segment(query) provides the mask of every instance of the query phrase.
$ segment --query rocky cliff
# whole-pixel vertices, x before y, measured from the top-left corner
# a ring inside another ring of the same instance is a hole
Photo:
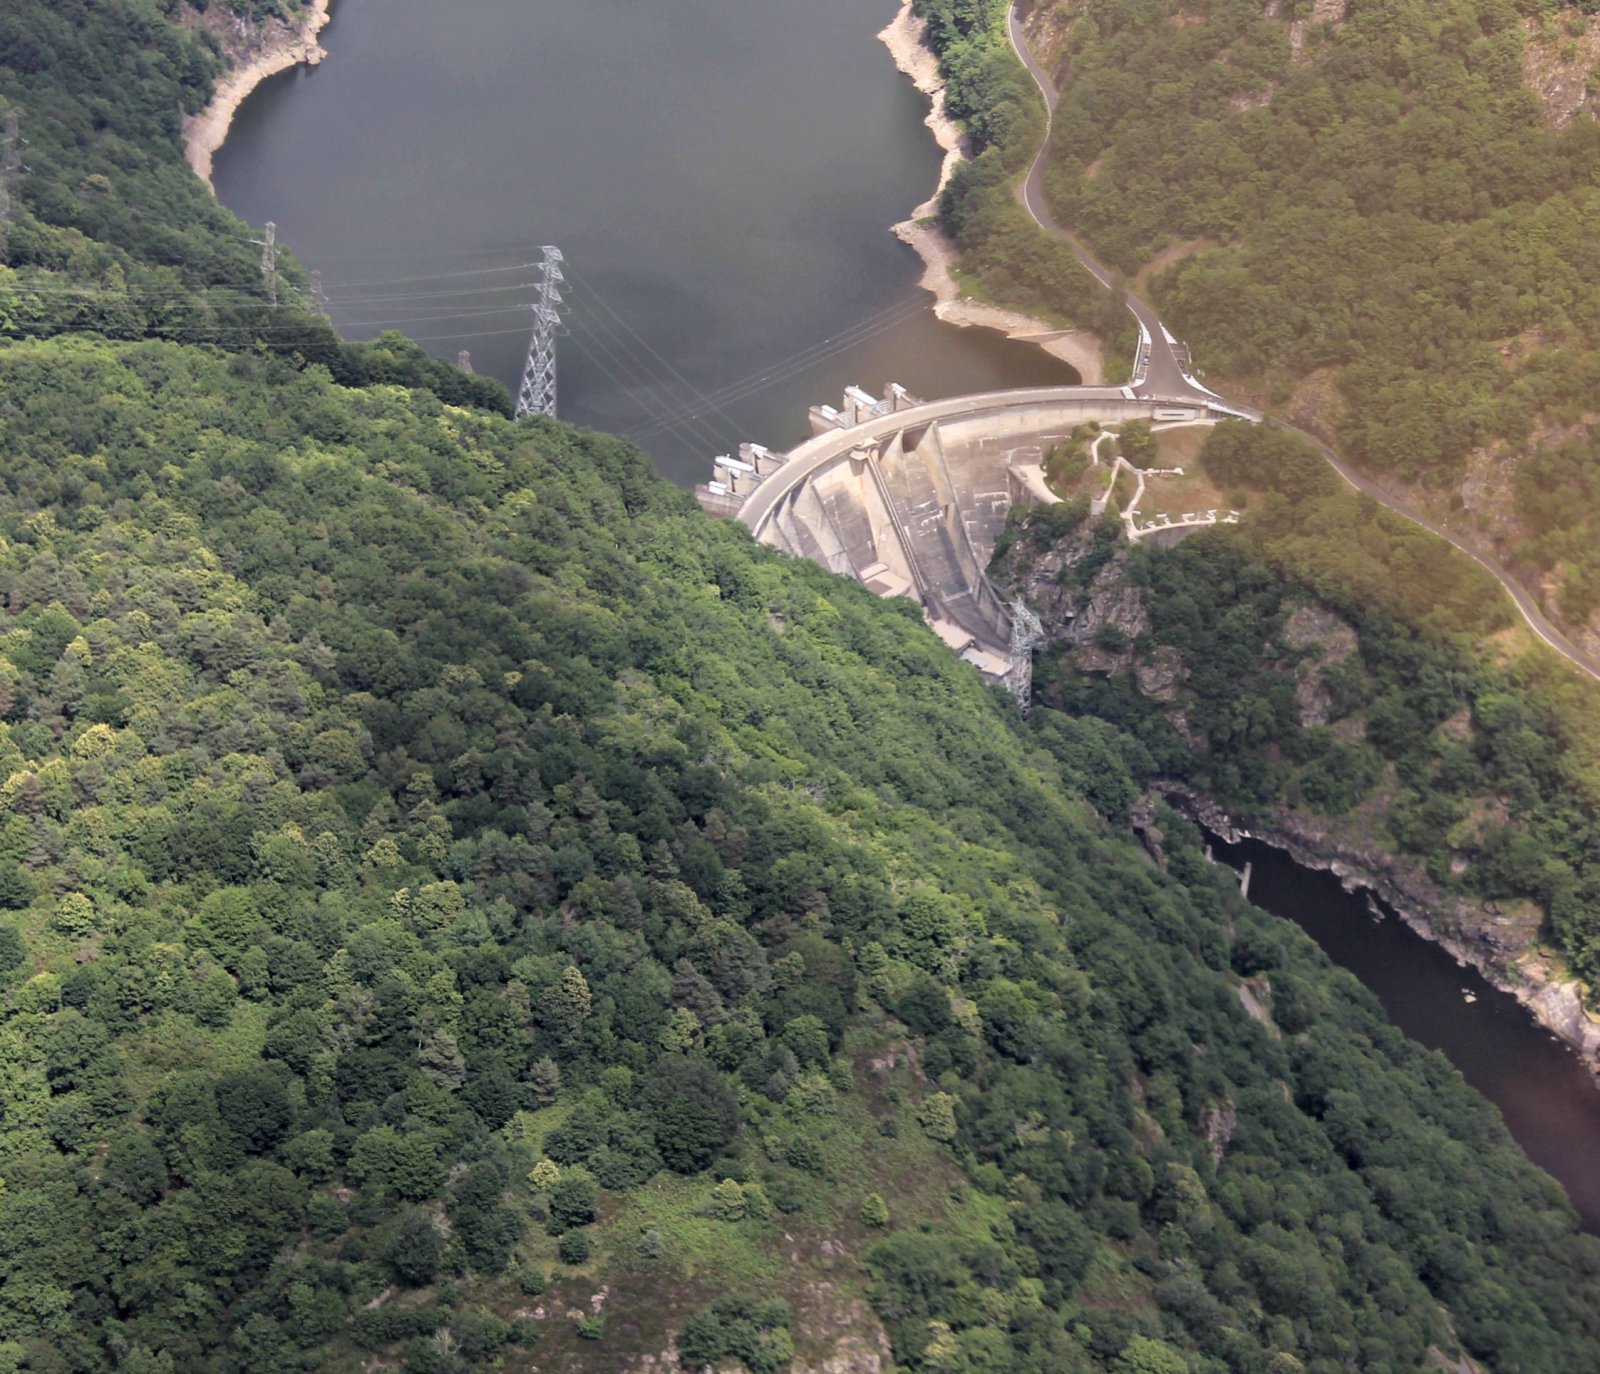
[[[1489,900],[1435,881],[1421,859],[1400,851],[1389,824],[1390,795],[1382,786],[1350,814],[1329,816],[1282,796],[1261,810],[1228,806],[1182,779],[1162,777],[1150,780],[1151,793],[1226,839],[1253,838],[1283,850],[1304,866],[1333,872],[1349,890],[1373,891],[1419,933],[1521,1000],[1539,1022],[1577,1050],[1600,1076],[1600,1025],[1584,1008],[1584,991],[1543,941],[1543,914],[1532,902]],[[1134,553],[1110,526],[1084,518],[1068,529],[1066,516],[1024,512],[994,571],[1001,583],[1020,592],[1040,616],[1049,640],[1039,653],[1069,674],[1126,678],[1197,757],[1213,747],[1194,727],[1186,683],[1199,664],[1153,635],[1149,595],[1129,566]],[[1359,647],[1357,631],[1331,608],[1301,599],[1283,618],[1276,642],[1261,645],[1261,657],[1279,670],[1292,692],[1301,731],[1327,731],[1340,740],[1361,740],[1367,724],[1360,714],[1339,714],[1329,684],[1330,674]],[[1036,678],[1044,704],[1065,704],[1051,670]],[[1477,857],[1468,844],[1451,858],[1452,878],[1465,874]],[[1135,828],[1149,848],[1154,809],[1138,809]]]

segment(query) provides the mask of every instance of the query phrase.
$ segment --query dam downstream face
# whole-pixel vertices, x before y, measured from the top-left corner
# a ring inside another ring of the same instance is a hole
[[[391,323],[443,358],[470,349],[474,369],[515,387],[526,351],[533,272],[495,270],[536,260],[541,243],[560,245],[571,269],[565,307],[571,335],[559,343],[561,418],[637,437],[663,475],[685,486],[709,475],[709,459],[750,438],[780,449],[806,436],[805,409],[856,382],[877,393],[891,379],[928,398],[989,389],[1076,381],[1068,366],[990,331],[947,327],[932,316],[918,258],[887,231],[933,191],[941,157],[923,121],[928,107],[874,36],[896,15],[895,0],[765,0],[663,0],[647,5],[553,0],[335,0],[323,65],[273,78],[245,103],[214,166],[218,196],[249,223],[276,222],[279,240],[322,276],[334,321],[348,338],[369,338]]]

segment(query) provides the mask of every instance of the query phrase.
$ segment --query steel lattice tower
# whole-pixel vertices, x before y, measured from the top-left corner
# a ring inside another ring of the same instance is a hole
[[[1020,710],[1026,715],[1031,704],[1032,664],[1032,649],[1045,638],[1042,623],[1019,597],[1013,600],[1011,607],[1012,625],[1010,643],[1011,666],[1006,676],[1006,684],[1016,700]]]
[[[269,221],[264,226],[265,234],[263,239],[250,241],[263,248],[260,266],[263,279],[263,285],[271,305],[276,308],[278,301],[278,284],[276,254],[276,226],[274,222]]]
[[[556,336],[561,322],[557,307],[563,302],[557,286],[564,280],[560,265],[564,260],[562,252],[552,245],[542,248],[543,259],[538,265],[541,275],[539,296],[533,307],[534,321],[528,356],[519,392],[515,413],[518,419],[531,415],[555,416],[557,397]]]

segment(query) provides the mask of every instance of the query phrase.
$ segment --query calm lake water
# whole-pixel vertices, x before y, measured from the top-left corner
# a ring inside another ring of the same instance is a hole
[[[1537,1024],[1515,998],[1490,986],[1475,970],[1461,966],[1443,949],[1417,935],[1381,903],[1382,919],[1375,918],[1364,894],[1348,894],[1332,874],[1301,867],[1279,851],[1253,840],[1231,845],[1212,837],[1214,855],[1236,868],[1251,861],[1250,900],[1268,912],[1295,921],[1339,965],[1350,971],[1376,995],[1393,1023],[1410,1037],[1445,1054],[1470,1083],[1499,1106],[1509,1130],[1527,1154],[1565,1187],[1587,1230],[1600,1234],[1600,1091],[1575,1054]]]
[[[807,435],[805,409],[855,381],[877,394],[892,379],[929,398],[987,388],[1076,380],[1067,366],[990,331],[956,329],[933,319],[915,255],[887,231],[930,194],[941,158],[923,122],[928,107],[873,36],[895,16],[896,0],[344,0],[335,0],[325,64],[272,79],[245,104],[215,165],[220,198],[250,223],[277,222],[280,239],[322,275],[334,320],[348,337],[368,337],[393,322],[444,358],[468,348],[476,370],[516,385],[527,347],[531,272],[493,270],[537,259],[540,244],[557,244],[568,257],[570,337],[559,345],[560,416],[575,423],[638,436],[663,475],[684,485],[709,476],[709,458],[745,438],[781,448]]]

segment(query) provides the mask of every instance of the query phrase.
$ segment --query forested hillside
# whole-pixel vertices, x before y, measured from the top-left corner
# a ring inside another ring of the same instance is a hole
[[[980,0],[971,4],[918,4],[915,9],[927,21],[926,42],[939,56],[947,111],[965,130],[970,157],[957,165],[939,200],[940,220],[959,249],[967,283],[1004,304],[1093,329],[1131,358],[1133,329],[1119,298],[1099,288],[1067,245],[1041,235],[1012,193],[1012,183],[1033,158],[1044,132],[1044,110],[1035,85],[1016,59],[1004,36],[1005,0]]]
[[[621,441],[505,419],[403,345],[319,355],[273,348],[259,300],[239,316],[266,346],[165,338],[156,323],[6,316],[0,364],[0,1368],[36,1371],[603,1370],[735,1362],[757,1374],[842,1360],[862,1370],[1285,1374],[1428,1369],[1465,1348],[1494,1370],[1581,1370],[1600,1346],[1600,1246],[1445,1061],[1410,1044],[1294,930],[1246,906],[1173,815],[1158,855],[1127,836],[1149,745],[1106,722],[1039,709],[1026,723],[899,604],[755,546],[738,525],[711,522]],[[3,15],[7,97],[55,161],[23,178],[8,290],[83,289],[121,273],[179,273],[184,294],[208,299],[218,275],[183,276],[155,245],[159,180],[193,243],[245,233],[179,185],[172,62],[159,8],[113,0],[20,0]],[[127,226],[51,197],[98,174],[131,211]],[[53,264],[24,260],[28,235],[74,250]]]
[[[307,277],[288,254],[280,254],[280,301],[271,304],[261,274],[259,236],[220,207],[180,156],[182,116],[203,106],[222,67],[218,43],[181,0],[154,3],[59,0],[53,4],[11,3],[0,9],[0,129],[8,114],[16,115],[23,163],[0,253],[0,337],[92,330],[115,339],[165,338],[249,351],[261,348],[325,364],[341,382],[425,384],[446,399],[511,410],[500,385],[445,366],[396,334],[368,344],[344,344],[325,319],[308,309]],[[241,13],[289,12],[295,5],[257,0],[232,7]]]
[[[939,1368],[942,1348],[1001,1369],[1137,1368],[1127,1350],[1199,1348],[1232,1368],[1288,1353],[1309,1367],[1413,1368],[1456,1327],[1472,1348],[1559,1370],[1593,1346],[1585,1287],[1595,1255],[1555,1188],[1513,1154],[1495,1117],[1441,1062],[1408,1046],[1295,936],[1242,907],[1185,842],[1161,875],[1114,835],[1135,793],[1116,732],[1044,713],[1032,739],[908,613],[705,520],[622,444],[521,427],[390,388],[350,391],[287,364],[168,346],[38,342],[3,353],[8,821],[2,839],[10,990],[4,1149],[5,1323],[35,1367],[90,1368],[119,1348],[164,1352],[181,1368],[285,1369],[449,1324],[470,1350],[571,1335],[570,1323],[505,1325],[547,1283],[569,1303],[604,1280],[612,1289],[589,1368],[662,1338],[661,1286],[694,1307],[748,1270],[789,1298],[760,1349],[829,1345],[779,1238],[796,1233],[846,1244],[904,1365]],[[1277,1035],[1249,1019],[1233,994],[1235,967],[1272,977]]]
[[[1239,816],[1261,822],[1298,816],[1379,857],[1400,856],[1439,886],[1438,929],[1451,935],[1450,906],[1463,895],[1497,938],[1478,952],[1514,981],[1519,960],[1548,941],[1589,987],[1600,977],[1599,781],[1595,693],[1537,653],[1507,654],[1512,608],[1492,579],[1434,538],[1353,494],[1302,439],[1273,429],[1227,423],[1210,433],[1201,455],[1208,477],[1251,507],[1244,523],[1167,548],[1125,548],[1115,521],[1098,530],[1082,508],[1022,512],[998,571],[1064,624],[1131,591],[1116,630],[1071,632],[1037,671],[1047,701],[1114,722],[1138,735],[1150,752],[1151,777],[1183,779]],[[1141,691],[1140,669],[1158,674],[1160,690]],[[1481,904],[1503,904],[1506,920],[1497,928]]]
[[[1061,75],[1047,192],[1058,217],[1125,273],[1140,280],[1216,386],[1327,431],[1358,464],[1426,492],[1438,511],[1466,521],[1523,568],[1530,587],[1548,583],[1549,608],[1581,633],[1600,605],[1592,398],[1600,388],[1600,133],[1591,96],[1600,80],[1600,19],[1590,6],[1515,0],[1316,0],[1206,0],[1043,0],[1031,6],[1033,33]]]
[[[1592,394],[1597,384],[1594,201],[1600,146],[1590,86],[1568,82],[1574,62],[1600,56],[1600,24],[1581,7],[1288,5],[1035,4],[1028,27],[1061,74],[1049,185],[1058,215],[1146,288],[1214,368],[1212,383],[1282,409],[1338,442],[1370,469],[1416,484],[1450,524],[1489,534],[1554,615],[1581,626],[1593,608]],[[1265,433],[1221,436],[1212,458],[1217,484],[1262,502],[1241,531],[1180,555],[1148,554],[1125,567],[1150,604],[1148,637],[1124,651],[1065,652],[1058,698],[1148,732],[1163,772],[1191,777],[1213,798],[1256,818],[1297,803],[1315,826],[1349,812],[1348,843],[1425,868],[1447,896],[1508,903],[1514,913],[1483,952],[1504,977],[1552,953],[1588,985],[1600,969],[1590,859],[1600,785],[1594,746],[1600,727],[1592,693],[1518,648],[1505,597],[1441,543],[1356,501],[1305,446]],[[1356,627],[1362,651],[1335,674],[1335,728],[1301,729],[1293,690],[1310,650],[1279,639],[1299,597],[1336,609]],[[977,45],[1003,65],[1001,2],[978,8],[926,1],[958,107],[1004,110],[1011,99],[965,56]],[[1192,651],[1196,675],[1174,704],[1143,699],[1128,668],[1159,651]],[[1110,545],[1043,594],[1088,597]],[[1051,558],[1060,515],[1035,519],[1025,558]],[[1174,713],[1200,728],[1191,738],[1171,730]]]

